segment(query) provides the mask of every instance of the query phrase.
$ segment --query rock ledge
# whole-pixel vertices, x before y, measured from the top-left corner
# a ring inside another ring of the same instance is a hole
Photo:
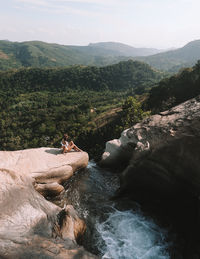
[[[122,174],[122,188],[135,194],[144,195],[148,198],[153,192],[157,197],[161,194],[173,196],[175,193],[184,192],[191,193],[191,195],[200,196],[200,117],[200,96],[198,96],[166,111],[148,118],[128,129],[122,132],[120,139],[112,140],[106,143],[106,149],[102,157],[101,165],[112,167],[120,166],[118,164],[125,163],[126,167]]]
[[[58,195],[64,190],[62,184],[72,176],[74,172],[81,168],[87,167],[88,161],[88,154],[85,152],[71,152],[62,154],[60,149],[54,148],[49,148],[44,147],[40,148],[30,149],[15,151],[0,151],[0,168],[16,171],[26,175],[30,175],[33,179],[36,190],[41,193],[44,197],[50,196],[50,197]]]
[[[65,188],[61,185],[78,169],[87,166],[88,160],[88,154],[84,152],[73,152],[62,155],[60,149],[42,148],[30,149],[18,151],[0,151],[0,177],[1,181],[0,190],[0,258],[5,258],[9,259],[14,258],[55,258],[60,259],[69,258],[78,258],[91,259],[96,257],[77,245],[76,241],[82,236],[86,228],[85,223],[78,217],[77,213],[71,205],[67,205],[63,209],[48,201],[40,194],[41,192],[45,196],[50,193],[56,195]]]

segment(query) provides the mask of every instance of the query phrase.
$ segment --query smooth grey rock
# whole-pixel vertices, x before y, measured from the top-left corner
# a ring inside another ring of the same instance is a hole
[[[77,245],[76,241],[82,236],[86,228],[84,221],[80,219],[72,206],[68,205],[63,209],[46,200],[43,196],[57,195],[65,189],[62,185],[74,172],[80,168],[86,167],[88,162],[88,154],[84,152],[72,152],[62,155],[59,149],[42,148],[31,149],[16,151],[0,151],[0,246],[0,258],[16,259],[29,258],[55,258],[60,259],[69,258],[97,258]]]
[[[87,166],[89,158],[87,152],[71,152],[62,154],[60,149],[56,148],[49,148],[44,147],[40,148],[28,149],[16,151],[0,151],[0,168],[2,168],[19,172],[26,175],[30,175],[34,180],[34,186],[42,195],[47,196],[53,196],[58,195],[63,189],[62,184],[68,180],[72,176],[74,172],[81,168],[83,168]]]
[[[0,169],[0,177],[1,181],[0,188],[0,258],[67,258],[96,258],[96,257],[87,252],[76,244],[76,240],[78,236],[83,234],[85,230],[85,224],[78,216],[76,212],[71,205],[67,205],[65,209],[61,209],[61,208],[48,201],[33,188],[33,178],[29,175],[24,173],[16,172],[6,169]]]
[[[141,195],[154,194],[173,195],[179,191],[191,193],[191,195],[200,196],[200,95],[169,110],[150,117],[122,132],[120,139],[110,141],[106,143],[106,148],[102,158],[101,165],[113,167],[119,166],[121,163],[125,163],[126,167],[122,174],[122,189]]]

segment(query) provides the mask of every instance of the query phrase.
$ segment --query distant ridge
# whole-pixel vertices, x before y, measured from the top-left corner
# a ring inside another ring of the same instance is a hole
[[[100,42],[98,43],[90,43],[88,46],[90,47],[99,48],[112,51],[114,55],[123,56],[135,57],[138,56],[146,56],[156,54],[162,51],[154,48],[136,48],[122,43],[114,42]]]
[[[0,40],[0,70],[5,70],[24,67],[37,67],[41,68],[50,67],[62,67],[74,65],[80,65],[103,66],[115,64],[121,61],[126,61],[130,59],[142,61],[157,69],[172,72],[177,72],[180,68],[193,66],[200,58],[200,40],[197,40],[190,42],[181,48],[166,51],[149,48],[136,48],[122,43],[114,42],[107,42],[91,43],[87,46],[82,46],[62,45],[51,43],[47,43],[39,41],[13,42],[5,40]]]
[[[138,57],[135,59],[142,61],[143,61],[156,68],[162,70],[164,70],[172,72],[177,72],[180,68],[185,67],[192,67],[200,58],[200,40],[196,40],[190,42],[181,48],[153,55],[146,57]]]
[[[5,40],[0,40],[0,70],[5,70],[14,68],[27,67],[60,67],[72,65],[89,65],[102,66],[109,65],[117,63],[121,61],[125,61],[136,56],[144,56],[157,53],[160,51],[155,49],[141,48],[136,48],[120,43],[116,43],[110,42],[90,44],[87,46],[77,46],[63,45],[47,43],[39,41],[13,42]]]

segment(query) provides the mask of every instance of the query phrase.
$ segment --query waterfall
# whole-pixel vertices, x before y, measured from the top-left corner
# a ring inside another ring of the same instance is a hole
[[[69,187],[66,192],[66,199],[67,203],[71,203],[86,222],[87,226],[87,231],[84,239],[83,244],[87,249],[100,255],[104,259],[166,259],[170,258],[168,252],[168,244],[166,241],[167,231],[162,229],[150,218],[143,214],[139,206],[129,206],[129,202],[123,200],[115,201],[111,200],[115,192],[119,187],[119,176],[108,171],[98,167],[94,162],[90,162],[87,169],[78,173],[72,177],[71,182],[67,184]]]
[[[104,259],[149,259],[167,259],[170,257],[166,251],[168,245],[165,241],[166,232],[158,227],[151,219],[147,219],[139,213],[129,210],[123,211],[115,210],[109,214],[108,218],[105,221],[96,223],[96,228],[100,235],[98,246]]]

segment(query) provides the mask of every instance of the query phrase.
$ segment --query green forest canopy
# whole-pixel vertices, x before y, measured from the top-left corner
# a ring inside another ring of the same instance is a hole
[[[137,62],[130,61],[126,62],[122,62],[116,65],[99,68],[95,67],[75,66],[68,68],[44,69],[32,68],[13,71],[0,72],[0,146],[2,150],[14,150],[26,148],[45,146],[60,146],[60,139],[65,131],[84,149],[93,157],[102,152],[106,141],[112,138],[118,137],[122,130],[130,126],[149,114],[141,109],[141,105],[137,100],[130,96],[147,93],[149,89],[151,89],[147,99],[143,105],[143,109],[155,112],[169,108],[174,105],[200,94],[200,61],[192,68],[183,69],[180,73],[169,78],[158,81],[165,75],[151,69],[147,64]]]
[[[146,102],[146,108],[154,111],[155,112],[166,110],[191,98],[195,97],[200,94],[200,61],[198,61],[196,65],[192,68],[186,68],[181,71],[177,74],[169,78],[166,78],[160,81],[157,87],[154,87],[150,90],[149,97]]]
[[[87,65],[104,66],[113,64],[117,63],[121,61],[126,61],[132,57],[139,56],[154,54],[160,52],[156,49],[142,48],[135,48],[124,44],[111,42],[98,43],[94,44],[90,44],[87,46],[68,46],[43,42],[39,41],[15,42],[6,41],[0,40],[0,70],[7,70],[11,68],[34,67],[44,68],[47,67],[61,67],[73,65]]]
[[[140,62],[127,61],[129,62],[122,62],[116,65],[99,68],[93,67],[74,66],[69,68],[44,69],[32,68],[0,72],[0,145],[2,150],[15,150],[19,149],[43,146],[58,146],[63,133],[66,132],[77,141],[85,149],[91,148],[93,151],[95,144],[97,147],[99,142],[104,143],[111,135],[117,123],[121,123],[118,114],[121,110],[122,104],[128,95],[138,93],[143,93],[155,84],[164,75],[150,68],[150,66]]]

